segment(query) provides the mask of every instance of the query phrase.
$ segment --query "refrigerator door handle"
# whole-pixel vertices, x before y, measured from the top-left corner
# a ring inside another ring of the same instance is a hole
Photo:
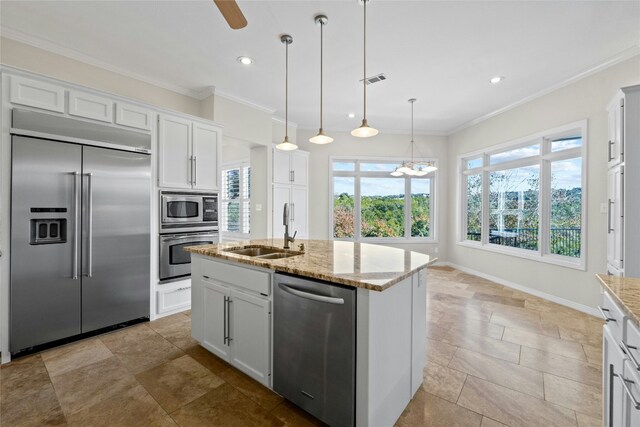
[[[78,176],[80,175],[78,171],[72,172],[74,178],[73,181],[73,190],[74,210],[73,251],[72,261],[73,265],[72,270],[72,276],[73,280],[78,280],[78,256],[79,244],[78,240],[79,236],[79,232],[78,228],[80,223],[79,214],[79,205]]]
[[[93,173],[87,173],[87,186],[88,200],[87,204],[88,226],[87,230],[88,252],[88,271],[87,276],[92,278],[93,238],[93,203],[92,180]]]

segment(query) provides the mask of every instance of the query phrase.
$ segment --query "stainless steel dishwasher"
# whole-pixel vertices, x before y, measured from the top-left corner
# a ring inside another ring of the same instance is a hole
[[[355,289],[303,279],[282,274],[275,274],[274,314],[274,340],[273,345],[274,363],[273,386],[276,392],[332,427],[355,425],[355,333],[356,296]]]

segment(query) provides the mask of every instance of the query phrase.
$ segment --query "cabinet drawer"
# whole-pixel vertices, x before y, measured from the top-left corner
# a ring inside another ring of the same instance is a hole
[[[191,286],[184,286],[182,287],[157,291],[157,313],[160,314],[176,310],[189,308],[191,304]]]
[[[69,114],[76,116],[107,122],[113,122],[113,103],[110,99],[90,94],[77,91],[69,91]]]
[[[213,279],[217,281],[232,285],[258,293],[267,296],[271,294],[270,289],[270,285],[271,277],[270,273],[210,260],[203,260],[201,272],[203,276]]]
[[[122,103],[116,103],[116,112],[115,123],[121,125],[146,130],[151,130],[152,113],[150,110],[133,105]]]
[[[624,336],[626,317],[622,311],[614,301],[608,292],[603,292],[603,298],[602,309],[604,313],[608,318],[607,325],[609,328],[614,339],[619,343],[624,339]]]
[[[637,376],[640,377],[640,330],[632,319],[626,318],[626,336],[624,339],[624,349],[630,360],[631,365],[635,368]],[[640,391],[640,384],[639,386],[638,385]]]
[[[37,81],[15,76],[11,76],[10,99],[11,103],[29,106],[46,110],[63,113],[65,108],[65,90],[61,87],[47,83]]]

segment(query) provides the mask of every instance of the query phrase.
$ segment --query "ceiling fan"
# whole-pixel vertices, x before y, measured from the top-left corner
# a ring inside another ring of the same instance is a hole
[[[247,25],[247,21],[235,0],[214,0],[214,2],[229,25],[234,30],[243,28]]]

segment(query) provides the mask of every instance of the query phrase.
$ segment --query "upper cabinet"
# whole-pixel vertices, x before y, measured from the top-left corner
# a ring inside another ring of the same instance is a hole
[[[153,113],[147,109],[133,105],[124,103],[117,103],[116,110],[115,123],[124,126],[146,130],[151,130]]]
[[[274,149],[273,160],[273,179],[274,183],[283,184],[290,184],[304,186],[308,186],[308,163],[309,153],[303,151],[297,150],[289,152]]]
[[[625,98],[622,92],[613,99],[608,108],[608,164],[610,168],[620,163],[624,160],[624,148],[625,144],[624,137],[624,104]]]
[[[183,118],[166,115],[160,115],[158,128],[159,146],[159,186],[163,187],[205,190],[215,190],[219,189],[218,176],[220,157],[220,145],[221,131],[218,127],[188,120]]]
[[[65,113],[65,89],[59,86],[47,83],[16,76],[11,76],[10,95],[10,99],[11,103],[62,113]]]
[[[111,123],[113,120],[113,115],[114,103],[111,99],[91,94],[78,91],[69,91],[69,114],[75,116],[87,118]]]

